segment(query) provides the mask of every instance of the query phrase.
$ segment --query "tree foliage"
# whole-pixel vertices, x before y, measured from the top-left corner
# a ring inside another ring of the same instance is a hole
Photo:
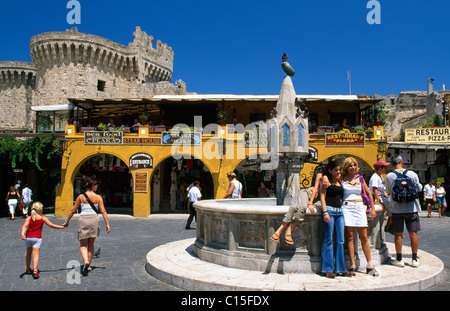
[[[7,159],[11,162],[12,169],[16,167],[18,163],[21,163],[27,160],[35,165],[40,170],[42,170],[39,165],[41,157],[46,157],[46,159],[50,159],[54,156],[59,155],[60,148],[57,140],[55,140],[53,132],[51,135],[46,135],[40,134],[39,136],[23,140],[19,140],[13,137],[0,137],[0,158]]]

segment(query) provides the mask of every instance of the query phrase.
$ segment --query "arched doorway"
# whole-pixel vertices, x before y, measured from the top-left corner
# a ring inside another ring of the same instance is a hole
[[[235,169],[234,171],[237,175],[237,179],[241,182],[243,186],[243,190],[242,195],[245,198],[255,198],[259,196],[258,189],[261,185],[262,182],[266,188],[268,188],[269,192],[268,197],[276,197],[276,172],[273,170],[262,171],[252,170],[244,166],[248,162],[244,159]]]
[[[132,188],[132,176],[127,165],[120,159],[113,155],[107,154],[102,154],[88,159],[81,165],[74,179],[74,199],[84,190],[82,181],[89,177],[95,177],[99,183],[97,193],[102,196],[105,206],[106,211],[109,213],[133,215]]]
[[[187,207],[185,199],[186,193],[186,188],[195,180],[200,181],[200,186],[203,200],[214,198],[214,183],[210,172],[208,168],[201,160],[193,158],[182,158],[178,160],[171,157],[169,157],[158,164],[154,169],[151,181],[151,213],[182,213],[187,212]]]

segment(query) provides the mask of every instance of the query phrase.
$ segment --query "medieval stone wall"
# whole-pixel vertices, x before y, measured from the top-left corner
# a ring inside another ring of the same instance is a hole
[[[174,84],[170,83],[173,72],[173,62],[174,52],[170,47],[158,40],[153,48],[153,37],[148,35],[138,27],[134,33],[134,40],[126,46],[95,35],[79,33],[76,28],[62,32],[52,32],[40,34],[31,38],[30,45],[30,52],[33,63],[15,62],[0,62],[0,107],[4,110],[12,112],[8,115],[0,115],[0,131],[30,132],[34,130],[35,114],[31,109],[32,106],[42,106],[68,104],[68,98],[135,98],[150,97],[154,95],[180,95],[186,93],[186,84],[180,80]]]

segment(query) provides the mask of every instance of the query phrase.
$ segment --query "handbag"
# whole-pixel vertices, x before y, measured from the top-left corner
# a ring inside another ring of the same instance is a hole
[[[367,211],[365,212],[369,213],[372,206],[371,201],[368,195],[365,190],[364,184],[364,180],[362,175],[359,175],[360,179],[361,187],[362,189],[361,196],[363,200],[363,204],[366,205],[367,209]]]
[[[86,194],[86,193],[83,192],[82,194],[83,194],[93,210],[98,214],[99,212],[97,209]]]

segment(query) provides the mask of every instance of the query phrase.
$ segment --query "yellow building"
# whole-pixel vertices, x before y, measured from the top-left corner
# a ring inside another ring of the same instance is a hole
[[[194,179],[200,179],[203,198],[222,198],[228,187],[227,172],[237,171],[244,186],[244,197],[256,197],[259,184],[263,181],[273,192],[274,173],[249,170],[247,157],[262,157],[267,151],[266,146],[258,144],[258,132],[252,130],[253,124],[269,119],[271,111],[276,105],[278,96],[220,95],[182,95],[178,96],[157,96],[147,99],[70,99],[71,115],[75,124],[66,126],[65,144],[61,168],[61,185],[56,188],[55,216],[64,218],[73,206],[76,195],[82,191],[82,179],[94,174],[101,183],[100,190],[108,207],[126,208],[136,217],[145,217],[155,212],[175,212],[183,207],[180,203],[180,190]],[[377,101],[370,97],[346,96],[307,96],[297,95],[298,101],[308,108],[310,125],[309,145],[317,154],[317,163],[335,156],[354,156],[358,161],[366,178],[370,177],[373,163],[384,157],[383,127],[373,126],[373,134],[357,134],[358,126],[370,120],[370,110]],[[306,163],[302,171],[302,187],[308,187],[312,182],[316,163]],[[344,134],[336,133],[343,119],[346,119],[352,133]],[[181,124],[192,127],[193,132],[185,133],[180,137],[174,126]],[[98,131],[98,126],[112,121],[116,126],[114,130]],[[133,127],[139,116],[146,117],[145,124]],[[234,124],[241,125],[246,133],[235,134]],[[187,144],[177,147],[174,143],[185,139]],[[212,126],[224,122],[229,125]],[[224,121],[217,119],[222,116]]]

